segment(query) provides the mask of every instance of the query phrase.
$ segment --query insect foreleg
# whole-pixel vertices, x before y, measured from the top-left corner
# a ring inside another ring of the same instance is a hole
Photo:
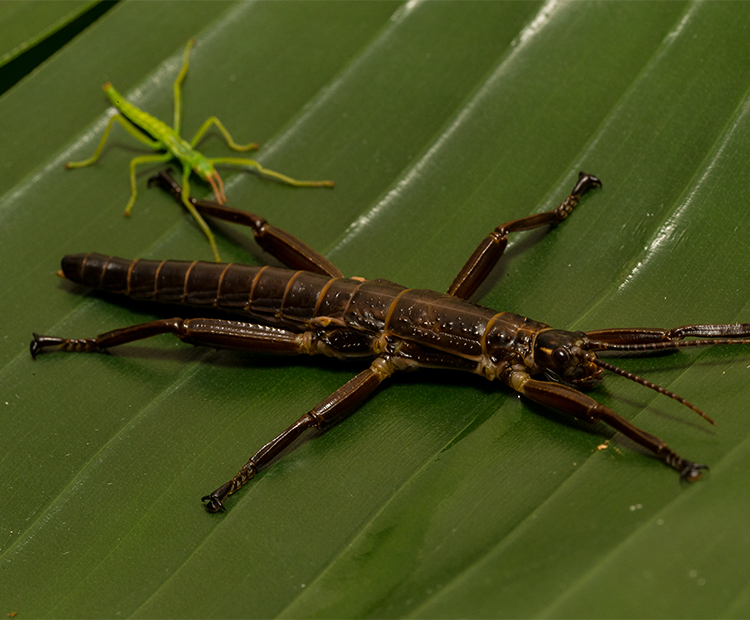
[[[589,340],[589,350],[616,350],[620,347],[627,346],[631,350],[640,350],[638,345],[648,345],[643,350],[659,348],[673,348],[685,346],[720,344],[743,344],[740,340],[732,340],[750,338],[750,322],[741,324],[704,324],[683,326],[671,329],[645,328],[620,328],[597,330],[586,332],[586,336]],[[718,340],[700,340],[684,342],[679,345],[675,344],[688,337],[706,339],[720,339]]]
[[[235,142],[229,133],[217,117],[213,116],[206,120],[190,142],[191,146],[194,148],[198,143],[206,132],[212,125],[216,125],[224,137],[229,147],[237,151],[247,151],[259,149],[259,146],[257,142],[250,143],[245,145],[240,145]]]
[[[478,246],[449,287],[448,294],[464,299],[468,299],[484,281],[491,272],[505,251],[510,233],[529,230],[546,225],[555,224],[564,220],[577,205],[581,197],[592,188],[601,187],[601,181],[596,177],[580,171],[578,182],[569,196],[555,210],[529,216],[505,223],[494,229]]]
[[[265,219],[252,213],[209,201],[200,200],[190,197],[189,201],[202,216],[210,216],[229,222],[249,227],[260,247],[278,259],[285,265],[293,269],[309,271],[333,277],[343,277],[343,273],[325,258],[293,235],[268,223]],[[165,170],[149,178],[149,186],[156,184],[169,193],[182,205],[182,189]]]
[[[109,121],[101,139],[92,157],[82,161],[74,162],[69,162],[65,164],[66,169],[82,168],[93,164],[99,159],[104,145],[107,139],[114,122],[118,122],[129,134],[153,150],[159,150],[165,148],[161,141],[152,139],[122,115],[118,113],[112,116]],[[169,158],[173,157],[170,154]]]
[[[223,157],[221,158],[210,158],[209,161],[213,164],[222,164],[253,168],[263,176],[275,179],[280,182],[294,187],[334,187],[335,183],[329,180],[319,181],[303,181],[297,180],[283,174],[265,168],[254,160],[242,158]]]
[[[579,420],[594,423],[601,421],[651,452],[656,457],[680,473],[682,478],[689,481],[694,481],[700,478],[702,469],[708,469],[705,465],[695,463],[682,458],[672,450],[661,440],[637,427],[591,397],[565,385],[532,379],[524,373],[516,372],[508,381],[513,388],[532,400],[562,413],[568,414]]]
[[[218,512],[224,509],[223,501],[228,496],[236,492],[258,472],[269,465],[306,435],[308,431],[324,431],[347,416],[379,386],[381,382],[395,371],[388,358],[380,357],[375,360],[369,368],[359,374],[299,419],[279,435],[264,446],[252,456],[234,478],[203,498],[206,509],[210,512]]]

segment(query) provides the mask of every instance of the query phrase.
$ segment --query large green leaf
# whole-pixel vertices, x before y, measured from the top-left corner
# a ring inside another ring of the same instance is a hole
[[[703,407],[719,424],[713,430],[678,403],[612,375],[591,394],[712,471],[693,486],[680,485],[675,473],[604,428],[581,426],[474,376],[423,372],[396,378],[345,422],[281,460],[230,501],[226,515],[207,515],[198,499],[231,476],[252,452],[344,382],[358,369],[328,360],[283,359],[192,349],[165,336],[104,355],[45,354],[33,363],[27,349],[31,331],[81,337],[176,311],[113,300],[54,278],[62,254],[94,250],[128,257],[211,258],[204,236],[166,195],[146,190],[144,170],[132,219],[120,217],[129,194],[126,164],[141,148],[117,129],[96,166],[65,172],[63,163],[90,155],[109,116],[100,84],[111,81],[136,104],[165,120],[171,119],[172,85],[187,38],[198,38],[183,95],[183,127],[188,136],[215,113],[239,141],[259,140],[261,163],[300,178],[335,178],[336,190],[294,190],[245,173],[225,173],[230,203],[262,214],[327,254],[346,273],[444,290],[483,235],[502,222],[553,207],[569,192],[581,168],[604,181],[562,226],[514,238],[501,265],[477,297],[482,303],[571,329],[749,321],[747,215],[750,144],[750,5],[743,3],[548,2],[121,3],[0,99],[0,246],[3,268],[0,428],[0,612],[27,617],[211,617],[748,616],[750,609],[747,475],[750,470],[748,348],[723,348],[617,361]],[[224,259],[264,263],[240,232],[217,226]],[[200,145],[211,156],[228,153],[217,133]]]

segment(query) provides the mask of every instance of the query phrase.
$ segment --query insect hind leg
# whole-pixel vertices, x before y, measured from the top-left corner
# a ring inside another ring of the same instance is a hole
[[[348,415],[378,387],[383,380],[391,375],[396,370],[386,357],[378,357],[369,368],[360,373],[315,407],[255,453],[232,479],[208,495],[201,498],[207,511],[215,513],[224,510],[224,499],[236,492],[262,470],[283,454],[297,445],[309,434],[316,431],[323,431],[342,420]]]
[[[296,332],[238,321],[208,318],[184,319],[178,317],[151,321],[109,331],[90,338],[74,339],[34,334],[30,346],[31,354],[34,358],[45,349],[56,346],[60,351],[73,352],[98,352],[117,346],[145,339],[162,334],[171,334],[189,344],[208,346],[221,349],[229,349],[257,353],[294,355],[295,354],[319,354],[315,339],[316,335],[313,331]]]

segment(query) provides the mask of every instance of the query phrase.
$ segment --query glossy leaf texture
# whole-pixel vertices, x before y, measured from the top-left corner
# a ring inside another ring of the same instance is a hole
[[[0,43],[0,68],[29,49],[58,32],[97,3],[90,0],[63,0],[55,2],[26,2],[22,0],[6,0],[0,6],[0,32],[2,36]]]
[[[97,165],[67,172],[62,164],[91,155],[110,114],[100,85],[109,80],[135,104],[168,122],[172,116],[172,86],[187,38],[197,39],[183,93],[183,130],[188,136],[216,114],[239,142],[258,140],[261,164],[297,177],[336,180],[335,190],[295,190],[231,168],[223,172],[230,204],[261,214],[324,253],[346,273],[444,291],[480,239],[498,224],[558,205],[583,169],[604,181],[562,226],[518,235],[476,301],[569,329],[750,322],[748,217],[750,198],[750,4],[707,2],[549,2],[272,3],[122,2],[0,99],[0,247],[3,268],[0,430],[0,612],[33,617],[744,617],[750,614],[748,514],[750,510],[750,346],[721,347],[615,361],[694,402],[718,422],[713,429],[684,407],[621,377],[609,376],[590,393],[688,458],[710,464],[711,471],[694,485],[680,484],[676,474],[605,428],[580,425],[475,376],[424,372],[396,377],[350,418],[281,460],[228,502],[227,514],[207,515],[198,499],[232,476],[250,454],[360,370],[331,360],[273,358],[190,348],[165,336],[101,355],[27,354],[31,332],[79,337],[183,311],[112,299],[55,278],[63,254],[96,251],[127,257],[211,259],[203,234],[169,197],[146,187],[147,170],[141,171],[133,218],[121,218],[129,193],[127,163],[144,149],[116,128]],[[216,224],[224,260],[267,263],[242,230]],[[200,143],[202,152],[216,157],[229,152],[217,132]],[[194,183],[196,196],[210,189]]]

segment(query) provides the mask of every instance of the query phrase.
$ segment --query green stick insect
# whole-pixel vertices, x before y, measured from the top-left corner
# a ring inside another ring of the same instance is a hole
[[[213,164],[223,164],[255,168],[260,174],[294,187],[334,187],[334,181],[300,181],[263,167],[255,160],[231,157],[207,158],[194,148],[211,126],[215,125],[221,132],[230,148],[237,151],[249,151],[259,148],[257,143],[238,145],[217,117],[213,116],[207,119],[189,143],[180,136],[181,116],[181,85],[188,71],[190,51],[195,42],[192,38],[187,43],[183,56],[182,67],[174,83],[174,122],[172,127],[143,111],[127,101],[109,82],[104,85],[103,89],[110,101],[119,112],[111,117],[95,152],[89,159],[77,162],[67,162],[66,169],[81,168],[94,164],[99,158],[113,124],[117,122],[132,136],[155,151],[167,151],[163,153],[135,157],[130,162],[131,197],[125,208],[125,216],[129,217],[137,196],[136,179],[136,167],[141,164],[166,162],[172,159],[178,159],[183,165],[182,190],[182,202],[197,222],[209,241],[215,260],[219,262],[220,258],[213,234],[205,221],[190,201],[190,190],[189,177],[193,171],[211,186],[220,205],[226,202],[222,180]]]

